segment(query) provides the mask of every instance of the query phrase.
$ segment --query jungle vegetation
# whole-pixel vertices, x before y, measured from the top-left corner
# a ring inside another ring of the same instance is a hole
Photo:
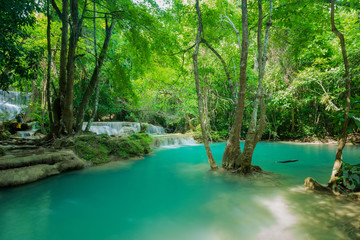
[[[337,138],[339,143],[333,174],[329,184],[334,183],[342,164],[342,152],[349,133],[357,134],[360,122],[360,3],[356,0],[301,0],[213,0],[209,1],[189,0],[103,0],[5,0],[0,5],[0,46],[0,86],[2,90],[28,91],[33,94],[33,118],[39,122],[50,138],[56,138],[81,132],[84,122],[100,121],[127,121],[146,122],[165,127],[167,132],[201,132],[211,169],[217,168],[208,143],[214,140],[227,141],[222,164],[223,168],[247,173],[257,170],[251,164],[252,155],[258,141],[262,139],[272,140]],[[240,138],[245,140],[244,149],[240,149]]]

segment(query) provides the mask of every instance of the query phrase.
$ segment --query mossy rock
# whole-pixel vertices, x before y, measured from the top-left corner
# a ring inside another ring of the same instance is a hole
[[[0,140],[5,140],[10,138],[11,133],[10,132],[5,130],[6,131],[1,131],[0,134]]]
[[[0,147],[0,156],[1,156],[5,155],[5,151],[6,151],[4,148]]]
[[[92,162],[94,164],[98,164],[105,163],[111,161],[112,156],[118,159],[127,159],[133,157],[137,157],[145,155],[151,151],[150,145],[152,141],[151,137],[146,133],[140,133],[138,134],[133,134],[128,137],[111,137],[107,135],[102,135],[88,134],[80,136],[74,138],[74,144],[72,148],[76,154],[82,158]]]

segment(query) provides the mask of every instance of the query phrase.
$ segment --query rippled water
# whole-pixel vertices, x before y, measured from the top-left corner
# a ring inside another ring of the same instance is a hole
[[[360,204],[306,192],[302,187],[304,178],[311,176],[323,183],[327,182],[332,166],[336,149],[335,145],[317,145],[274,143],[260,143],[255,151],[254,164],[260,165],[264,170],[276,173],[260,178],[246,178],[228,175],[221,172],[209,172],[204,148],[200,145],[171,149],[157,150],[151,155],[142,160],[121,162],[64,174],[22,187],[0,191],[0,240],[25,239],[107,239],[111,240],[124,239],[197,239],[278,239],[360,239]],[[360,161],[360,147],[346,147],[344,159],[353,162]],[[225,144],[213,144],[212,148],[215,158],[220,162]],[[298,162],[282,164],[274,162],[298,158]]]

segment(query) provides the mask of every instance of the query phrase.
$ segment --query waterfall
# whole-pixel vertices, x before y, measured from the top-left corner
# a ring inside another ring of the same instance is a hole
[[[198,143],[193,139],[192,135],[185,134],[181,134],[176,134],[155,135],[153,135],[154,140],[152,146],[154,148],[162,148],[166,147],[169,148],[179,147],[185,145],[190,146],[194,145],[198,145]]]
[[[196,141],[195,141],[191,135],[183,134],[166,134],[164,128],[160,126],[156,126],[151,124],[146,123],[128,122],[93,122],[91,128],[90,126],[90,131],[98,134],[117,135],[125,133],[138,133],[141,128],[141,123],[147,126],[146,132],[153,135],[154,140],[152,144],[152,148],[173,147],[179,147],[183,145],[197,145]],[[87,124],[85,121],[83,125],[83,130],[85,130]]]
[[[136,133],[140,132],[141,126],[141,124],[136,122],[93,122],[90,128],[90,131],[99,134],[115,135],[123,133]],[[155,126],[151,124],[143,123],[142,124],[147,126],[147,128],[146,132],[150,134],[164,134],[165,132],[164,128],[160,126]],[[87,125],[86,121],[83,125],[83,131]]]
[[[19,134],[21,138],[33,138],[37,132],[38,132],[40,127],[34,123],[30,123],[31,129],[24,131],[17,131],[17,134]]]
[[[0,119],[1,121],[5,121],[10,120],[15,118],[15,116],[21,112],[22,108],[27,107],[30,100],[31,94],[26,93],[22,92],[8,91],[8,92],[0,90]]]

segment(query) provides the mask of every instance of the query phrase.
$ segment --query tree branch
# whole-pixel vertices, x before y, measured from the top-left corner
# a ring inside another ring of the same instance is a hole
[[[62,13],[58,7],[55,1],[56,0],[51,0],[52,5],[60,19],[63,20],[63,16]]]

